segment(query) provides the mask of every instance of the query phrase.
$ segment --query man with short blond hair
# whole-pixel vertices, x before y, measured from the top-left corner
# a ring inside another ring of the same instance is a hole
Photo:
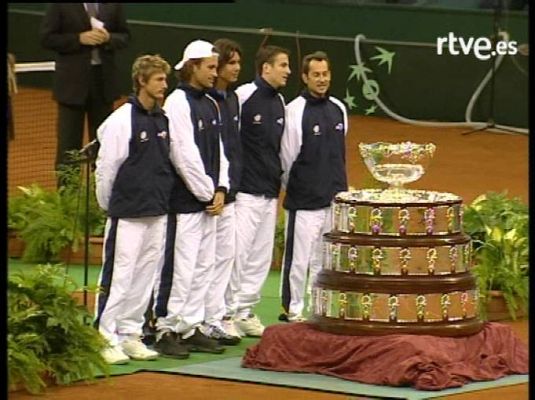
[[[158,55],[145,55],[136,59],[132,67],[132,80],[135,94],[129,97],[128,101],[111,114],[96,131],[100,145],[96,164],[96,196],[100,207],[108,212],[104,240],[103,264],[99,279],[99,285],[102,289],[97,295],[94,325],[110,345],[101,353],[108,364],[124,364],[131,358],[137,360],[151,360],[157,357],[158,353],[147,348],[141,340],[144,313],[149,303],[157,273],[163,261],[163,248],[174,170],[169,156],[170,146],[168,120],[160,106],[164,99],[170,67],[168,63]]]

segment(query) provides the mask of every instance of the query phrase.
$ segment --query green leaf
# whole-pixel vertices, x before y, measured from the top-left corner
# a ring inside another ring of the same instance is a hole
[[[9,375],[8,379],[10,384],[21,383],[32,393],[39,393],[45,386],[43,375],[53,376],[57,383],[64,384],[80,380],[93,380],[96,369],[109,375],[109,368],[100,354],[107,344],[97,330],[83,322],[89,316],[89,312],[74,301],[71,295],[76,286],[61,266],[48,264],[39,266],[30,273],[19,272],[8,275],[8,353]]]

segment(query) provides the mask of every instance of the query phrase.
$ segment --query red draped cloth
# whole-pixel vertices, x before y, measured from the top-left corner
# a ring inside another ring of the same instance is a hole
[[[306,323],[290,323],[274,325],[267,327],[259,343],[247,349],[242,361],[242,367],[276,371],[316,373],[368,384],[396,386],[410,386],[422,390],[441,390],[446,388],[459,387],[472,381],[495,380],[508,374],[528,374],[528,346],[515,336],[510,327],[497,323],[486,323],[480,333],[463,337],[441,337],[426,335],[395,334],[382,336],[351,336],[331,334],[319,331]]]

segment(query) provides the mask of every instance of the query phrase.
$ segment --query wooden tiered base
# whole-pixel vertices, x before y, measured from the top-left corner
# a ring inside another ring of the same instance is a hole
[[[444,276],[374,276],[358,274],[350,274],[334,271],[322,270],[316,279],[313,291],[314,312],[310,320],[313,326],[319,330],[335,334],[354,335],[419,334],[456,337],[469,335],[479,332],[484,325],[478,317],[478,293],[475,287],[475,279],[469,272]]]
[[[455,322],[423,323],[404,323],[349,321],[342,319],[335,319],[314,315],[309,321],[314,328],[324,332],[343,335],[353,335],[366,336],[379,335],[402,334],[430,335],[448,337],[459,337],[471,335],[479,332],[483,327],[483,322],[476,318]]]

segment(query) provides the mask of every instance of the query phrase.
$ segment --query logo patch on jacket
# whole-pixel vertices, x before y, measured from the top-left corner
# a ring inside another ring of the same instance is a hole
[[[163,139],[165,139],[167,137],[167,133],[166,131],[162,131],[158,133],[157,132],[157,136]]]
[[[204,125],[202,119],[199,119],[198,122],[198,130],[200,131],[204,130]]]
[[[344,128],[344,127],[343,123],[339,123],[335,126],[335,130],[338,131],[343,132]]]
[[[146,131],[141,131],[139,135],[140,141],[140,142],[144,142],[148,141],[148,136]]]
[[[284,119],[285,118],[281,117],[276,120],[276,121],[279,125],[283,125],[284,121]]]
[[[215,125],[213,126],[217,125],[217,120],[215,119],[213,119],[211,123],[213,124],[211,125]]]
[[[254,114],[253,120],[253,124],[261,124],[262,122],[262,118],[261,114],[256,114],[255,116]]]
[[[320,127],[319,124],[315,124],[317,125],[314,125],[312,131],[313,129],[313,134],[317,136],[317,135],[321,135]]]

